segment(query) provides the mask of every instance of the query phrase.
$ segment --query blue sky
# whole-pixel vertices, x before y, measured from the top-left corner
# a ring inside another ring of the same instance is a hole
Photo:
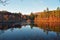
[[[21,12],[23,14],[30,14],[32,12],[38,12],[42,11],[48,7],[50,10],[53,10],[57,8],[58,7],[60,7],[60,3],[59,0],[10,0],[6,2],[9,3],[5,5],[7,6],[3,6],[0,2],[0,10],[6,10],[10,12]]]

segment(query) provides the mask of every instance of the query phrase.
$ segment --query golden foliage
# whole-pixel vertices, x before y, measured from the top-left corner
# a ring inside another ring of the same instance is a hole
[[[40,15],[38,12],[39,15],[36,17],[35,18],[36,23],[37,21],[42,22],[58,22],[58,20],[60,20],[60,10],[56,11],[58,10],[53,10],[55,11],[49,11],[48,13],[46,12],[40,12]],[[59,22],[60,22],[60,21],[59,21]]]

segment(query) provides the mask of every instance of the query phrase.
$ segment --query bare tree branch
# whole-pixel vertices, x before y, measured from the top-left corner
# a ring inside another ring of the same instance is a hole
[[[5,6],[9,0],[0,0],[0,3],[4,5]]]

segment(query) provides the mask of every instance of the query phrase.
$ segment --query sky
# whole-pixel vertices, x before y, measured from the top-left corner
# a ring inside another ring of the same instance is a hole
[[[49,8],[49,10],[54,10],[58,7],[60,7],[60,0],[8,0],[6,5],[4,7],[3,4],[0,3],[0,11],[5,10],[11,12],[18,12],[16,13],[21,12],[23,14],[30,14],[31,12],[35,13],[33,12],[40,12],[46,9],[47,8]]]

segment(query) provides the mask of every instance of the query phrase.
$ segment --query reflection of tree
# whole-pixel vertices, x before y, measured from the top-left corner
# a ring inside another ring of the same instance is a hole
[[[4,30],[0,30],[0,35],[4,33]]]
[[[60,24],[54,23],[52,23],[48,24],[50,23],[46,24],[37,24],[39,23],[36,24],[37,26],[38,27],[48,31],[60,32],[60,28],[59,30],[60,27]],[[47,25],[48,25],[48,26],[47,27]]]
[[[48,30],[44,30],[43,28],[43,32],[45,32],[48,36]]]
[[[59,37],[60,32],[55,33],[57,34],[57,37]]]
[[[19,30],[22,26],[18,26]],[[25,25],[24,24],[24,26],[25,26]]]
[[[12,33],[14,29],[14,28],[10,28],[11,30]]]
[[[59,36],[60,36],[59,33],[60,35],[60,32],[55,33],[57,34],[57,40],[60,38]]]
[[[11,28],[13,31],[13,28],[21,28],[22,25],[18,25],[18,24],[15,25],[14,23],[5,23],[1,26],[0,30],[6,30]],[[14,26],[12,25],[14,24]]]
[[[33,25],[30,25],[31,29],[33,28]]]
[[[35,26],[32,22],[30,25],[31,29]]]

